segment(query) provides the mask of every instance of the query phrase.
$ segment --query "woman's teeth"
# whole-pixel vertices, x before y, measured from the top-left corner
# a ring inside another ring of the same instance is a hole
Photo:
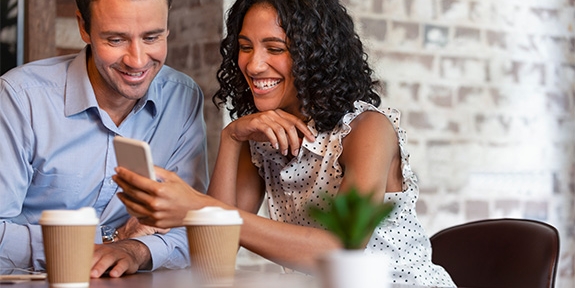
[[[257,81],[253,81],[253,83],[256,88],[265,90],[266,89],[270,89],[274,87],[280,83],[282,81],[280,80],[259,80]]]

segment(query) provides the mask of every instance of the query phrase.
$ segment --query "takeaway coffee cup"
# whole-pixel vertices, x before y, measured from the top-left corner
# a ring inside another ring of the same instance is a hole
[[[90,207],[73,210],[47,210],[43,211],[39,222],[42,227],[43,239],[46,262],[47,274],[50,287],[89,287],[91,265],[94,248],[94,243],[96,228],[99,222],[94,209]]]
[[[204,286],[232,286],[234,279],[236,258],[239,245],[240,228],[243,221],[237,210],[228,210],[218,207],[205,207],[198,210],[189,210],[184,220],[184,224],[187,230],[192,271],[199,279]]]

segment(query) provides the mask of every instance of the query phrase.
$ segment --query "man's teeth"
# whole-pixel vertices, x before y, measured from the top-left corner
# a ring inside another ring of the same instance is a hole
[[[124,74],[134,77],[138,77],[142,75],[144,73],[142,72],[138,72],[134,73],[124,72]]]
[[[269,89],[275,86],[281,82],[280,80],[262,80],[260,81],[255,81],[253,82],[255,87],[259,89]]]

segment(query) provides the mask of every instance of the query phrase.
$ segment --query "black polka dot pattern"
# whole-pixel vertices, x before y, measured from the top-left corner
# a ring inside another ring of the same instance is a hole
[[[251,142],[252,161],[259,169],[260,176],[265,180],[270,219],[298,225],[322,228],[320,224],[309,218],[307,208],[310,204],[323,209],[328,205],[323,192],[327,192],[330,198],[336,195],[343,177],[343,171],[338,162],[343,149],[342,140],[351,130],[350,123],[363,111],[378,111],[386,115],[393,125],[397,133],[402,161],[403,191],[394,193],[387,191],[385,201],[393,201],[396,205],[393,213],[376,228],[366,248],[366,253],[385,253],[390,260],[391,280],[396,283],[426,286],[456,287],[445,270],[431,262],[431,246],[428,238],[416,215],[415,206],[419,192],[416,178],[409,164],[409,155],[405,148],[407,141],[405,131],[399,127],[400,114],[398,110],[390,108],[380,110],[372,105],[358,101],[353,112],[345,115],[340,123],[333,131],[317,134],[313,120],[308,125],[317,136],[315,143],[304,142],[298,156],[291,159],[282,155],[268,143]]]

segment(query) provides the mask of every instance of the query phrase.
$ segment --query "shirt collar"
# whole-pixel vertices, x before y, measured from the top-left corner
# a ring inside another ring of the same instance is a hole
[[[87,54],[90,46],[86,45],[72,61],[69,66],[66,78],[65,99],[65,116],[67,117],[84,111],[92,107],[99,107],[90,81],[88,76],[87,67]],[[158,108],[157,110],[159,92],[154,84],[155,80],[153,80],[145,96],[138,101],[134,108],[134,114],[139,112],[145,107],[149,107],[146,109],[154,118],[157,114]]]
[[[311,142],[304,137],[302,143],[302,147],[315,154],[320,156],[324,156],[328,148],[329,143],[330,139],[329,135],[330,131],[321,133],[318,133],[314,120],[310,120],[307,125],[308,127],[315,137],[315,141]]]

